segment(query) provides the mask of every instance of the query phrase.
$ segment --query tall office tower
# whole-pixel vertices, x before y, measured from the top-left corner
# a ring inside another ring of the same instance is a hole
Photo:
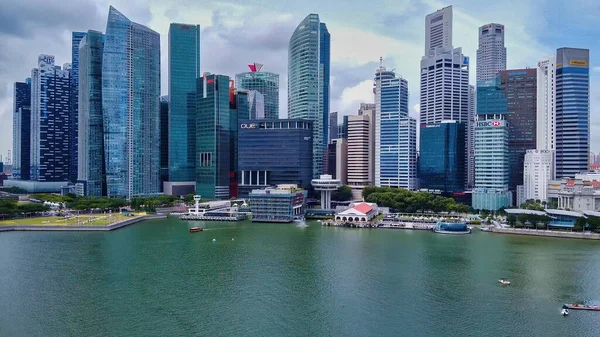
[[[333,139],[331,143],[329,144],[327,149],[325,153],[326,161],[325,174],[331,175],[334,179],[337,179],[337,171],[336,160],[337,154],[336,152],[338,139]]]
[[[350,116],[344,115],[346,116],[342,116],[342,123],[340,124],[338,124],[338,138],[340,138],[347,139],[348,129],[348,117]],[[367,103],[363,103],[361,104],[365,104]]]
[[[14,179],[26,180],[30,180],[30,150],[31,128],[31,79],[27,79],[26,82],[14,82],[14,89],[13,116],[13,142],[12,175]]]
[[[103,56],[102,93],[105,148],[105,161],[107,185],[107,196],[112,197],[125,197],[129,199],[136,196],[150,195],[160,193],[160,109],[159,105],[160,93],[160,37],[158,33],[129,19],[111,6],[109,10]]]
[[[381,65],[377,70],[374,83],[375,104],[376,108],[375,119],[375,135],[374,182],[375,186],[386,186],[413,190],[418,189],[417,172],[416,135],[416,120],[408,116],[408,83],[406,79],[396,76],[395,71],[389,71]]]
[[[336,168],[335,179],[339,180],[343,184],[347,184],[347,176],[348,170],[347,172],[348,156],[348,142],[347,138],[338,138],[335,143],[336,147],[335,154],[335,162],[336,160],[335,166]]]
[[[479,47],[477,51],[477,57],[476,78],[478,82],[487,80],[494,79],[500,71],[506,70],[506,49],[504,45],[504,25],[493,23],[492,23],[479,27]]]
[[[526,150],[535,148],[536,144],[536,117],[537,95],[537,84],[536,69],[526,68],[528,69],[520,69],[501,71],[499,74],[501,85],[505,93],[507,101],[507,110],[506,119],[508,126],[509,141],[508,145],[510,174],[509,179],[509,189],[514,193],[517,189],[517,185],[523,185],[523,176],[524,162]]]
[[[228,199],[230,186],[230,172],[232,168],[231,159],[232,144],[231,135],[230,81],[228,76],[211,74],[197,79],[197,107],[196,144],[197,157],[196,162],[196,193],[200,195],[205,199]]]
[[[375,122],[375,110],[373,110],[371,105],[369,110],[369,105],[362,106],[359,115],[349,116],[348,123],[347,176],[348,184],[352,190],[354,200],[361,198],[363,187],[374,186],[374,173]]]
[[[71,83],[70,104],[70,113],[69,152],[69,180],[74,183],[78,178],[78,102],[78,93],[79,87],[78,87],[80,63],[79,49],[80,41],[85,37],[86,33],[84,32],[72,32],[72,51],[71,72],[70,79]]]
[[[573,177],[577,174],[588,170],[588,155],[590,148],[590,101],[589,68],[589,49],[561,48],[557,50],[556,61],[556,177]]]
[[[46,182],[67,182],[69,178],[69,161],[70,103],[70,71],[54,65],[54,56],[46,55],[39,55],[38,60],[38,68],[32,69],[31,112],[31,163],[31,180]]]
[[[196,80],[201,77],[200,66],[200,26],[175,23],[171,23],[169,29],[169,65],[169,161],[169,184],[177,183],[180,188],[183,182],[191,186],[195,185],[196,149],[195,131],[196,123],[196,100],[195,96],[196,90]]]
[[[477,120],[475,128],[475,186],[472,199],[472,208],[482,210],[495,210],[512,205],[512,193],[508,190],[510,169],[509,164],[509,149],[508,126],[506,120],[506,115],[508,111],[506,94],[501,85],[501,79],[498,75],[495,79],[478,82],[477,93]]]
[[[466,131],[466,124],[453,121],[444,121],[436,124],[422,124],[420,131],[421,135],[419,165],[420,188],[430,190],[448,192],[463,192],[464,188],[466,176],[465,167]]]
[[[229,118],[230,124],[230,144],[231,148],[229,153],[230,157],[229,192],[229,197],[237,198],[239,194],[239,176],[238,161],[239,155],[238,126],[240,120],[249,120],[253,114],[252,111],[256,102],[256,94],[263,96],[256,91],[238,90],[235,87],[235,82],[230,80],[229,94],[230,106],[230,114]]]
[[[471,189],[474,187],[475,177],[475,155],[474,144],[476,116],[476,91],[475,86],[469,84],[469,119],[467,125],[467,189]]]
[[[164,184],[169,181],[169,125],[170,127],[169,118],[169,96],[161,96],[160,99],[160,191],[164,193]]]
[[[452,6],[448,6],[446,7],[426,16],[425,29],[425,57],[430,57],[436,55],[441,50],[447,50],[452,49],[452,31],[453,19]]]
[[[104,42],[103,41],[103,33],[91,30],[80,40],[78,54],[78,101],[78,161],[77,194],[82,195],[99,197],[105,195],[106,190],[104,180],[104,141],[102,99],[102,66]]]
[[[338,139],[338,121],[337,123],[338,117],[338,112],[331,112],[329,115],[329,144],[332,144],[334,139]]]
[[[309,14],[297,27],[290,39],[288,53],[288,115],[290,119],[307,119],[313,121],[313,177],[318,178],[323,172],[323,153],[327,143],[329,106],[329,67],[330,37],[325,24],[321,23],[317,14]]]
[[[536,128],[536,149],[543,150],[556,151],[556,139],[555,135],[556,131],[556,108],[555,104],[556,84],[556,56],[550,56],[538,62],[537,67],[537,87]],[[553,179],[555,171],[553,169]]]
[[[526,151],[524,162],[524,174],[523,178],[524,182],[524,200],[534,199],[533,200],[547,201],[547,192],[548,182],[552,180],[553,166],[553,155],[551,150],[536,150],[530,149]]]
[[[264,96],[264,101],[265,119],[279,119],[279,74],[268,72],[261,72],[263,64],[253,63],[255,64],[248,65],[251,71],[242,73],[236,74],[236,84],[238,89],[249,90],[253,90],[258,92]]]

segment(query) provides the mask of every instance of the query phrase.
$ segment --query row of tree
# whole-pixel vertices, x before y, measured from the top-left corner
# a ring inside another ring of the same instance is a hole
[[[466,213],[472,210],[470,206],[459,204],[452,198],[443,197],[431,193],[410,191],[405,189],[384,187],[365,187],[362,192],[364,199],[368,202],[377,203],[377,206],[388,207],[397,212],[405,213],[442,212],[449,212]]]
[[[0,199],[0,216],[12,216],[23,213],[27,214],[32,213],[44,212],[49,210],[49,207],[42,204],[36,203],[23,203],[19,204],[17,200],[5,199]]]

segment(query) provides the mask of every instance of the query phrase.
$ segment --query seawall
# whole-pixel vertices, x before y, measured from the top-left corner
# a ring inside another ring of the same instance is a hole
[[[149,216],[141,216],[126,220],[107,226],[67,226],[37,225],[2,226],[0,226],[0,232],[13,231],[110,231],[125,227],[145,220],[162,219],[168,218],[166,215],[153,215]]]
[[[505,228],[500,228],[490,227],[489,231],[495,233],[508,234],[521,235],[538,236],[560,238],[581,239],[596,240],[600,240],[600,234],[596,233],[592,233],[586,232],[587,233],[569,232],[563,232],[544,230],[523,229]]]

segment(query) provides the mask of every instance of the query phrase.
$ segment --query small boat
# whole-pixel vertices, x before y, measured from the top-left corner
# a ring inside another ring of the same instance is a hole
[[[213,237],[212,242],[216,242],[216,238],[215,240]]]
[[[510,281],[503,279],[498,280],[499,283],[503,285],[510,285],[511,283]]]
[[[203,228],[201,227],[194,227],[190,228],[189,232],[192,233],[199,232],[203,231]]]
[[[569,309],[565,308],[564,307],[561,311],[561,315],[566,316],[570,315],[569,314]]]

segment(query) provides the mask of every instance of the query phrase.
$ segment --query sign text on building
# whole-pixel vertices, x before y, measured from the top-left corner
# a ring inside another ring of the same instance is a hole
[[[252,123],[250,124],[242,124],[240,125],[241,129],[254,129],[256,128],[256,124]]]

